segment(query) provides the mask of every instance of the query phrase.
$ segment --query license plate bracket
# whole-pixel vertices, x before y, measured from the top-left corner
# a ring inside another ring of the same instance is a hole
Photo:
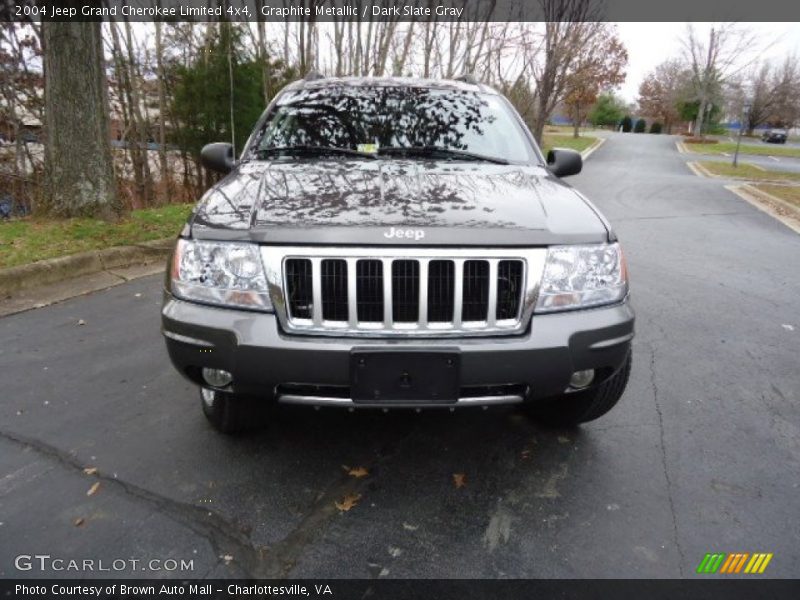
[[[351,350],[350,367],[351,397],[355,403],[387,404],[396,403],[454,403],[458,400],[460,383],[460,357],[458,352],[453,350],[431,351],[397,351]]]

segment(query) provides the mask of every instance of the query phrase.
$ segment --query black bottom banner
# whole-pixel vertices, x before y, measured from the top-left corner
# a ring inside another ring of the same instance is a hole
[[[715,600],[748,599],[795,600],[800,597],[800,580],[761,579],[757,580],[727,579],[651,580],[527,580],[523,579],[505,580],[279,580],[43,580],[0,580],[0,598],[55,598],[66,600],[126,598],[280,598],[294,599],[315,598],[397,600],[426,599],[434,600],[509,599],[595,599],[640,598],[644,600],[681,599]]]

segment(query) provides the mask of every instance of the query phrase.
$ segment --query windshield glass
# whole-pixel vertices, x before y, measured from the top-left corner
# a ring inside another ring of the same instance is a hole
[[[367,153],[379,153],[389,147],[434,147],[459,151],[519,163],[533,162],[535,158],[532,148],[516,118],[498,95],[467,91],[395,86],[337,86],[288,92],[281,97],[258,133],[253,146],[256,155],[269,149],[305,146],[340,148]]]

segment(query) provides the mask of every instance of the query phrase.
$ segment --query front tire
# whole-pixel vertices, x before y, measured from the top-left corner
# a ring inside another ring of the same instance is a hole
[[[267,423],[271,405],[268,399],[240,395],[207,388],[200,388],[200,396],[203,413],[214,428],[223,434],[233,434],[261,428]]]
[[[632,352],[629,352],[623,366],[611,377],[596,387],[584,391],[565,394],[540,402],[532,403],[525,409],[531,418],[544,424],[558,426],[572,426],[597,419],[611,410],[617,403],[623,394],[629,379],[632,362]]]

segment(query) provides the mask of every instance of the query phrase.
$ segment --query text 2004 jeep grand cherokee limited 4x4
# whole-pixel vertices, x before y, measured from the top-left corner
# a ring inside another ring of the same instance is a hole
[[[535,417],[550,422],[575,423],[595,419],[611,409],[623,393],[630,373],[634,315],[628,300],[628,280],[622,251],[609,225],[590,202],[558,178],[581,171],[581,155],[567,150],[553,150],[546,161],[517,112],[501,94],[475,82],[398,79],[327,79],[316,77],[293,83],[280,92],[261,117],[237,161],[229,144],[211,144],[202,151],[205,166],[229,174],[205,194],[179,237],[168,272],[162,318],[169,355],[179,372],[200,386],[203,410],[214,427],[229,433],[261,423],[272,405],[284,403],[347,407],[410,408],[480,406],[519,402]]]

